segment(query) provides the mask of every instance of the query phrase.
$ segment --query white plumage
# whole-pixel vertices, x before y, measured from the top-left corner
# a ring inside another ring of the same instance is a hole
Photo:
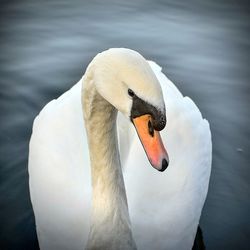
[[[142,146],[130,121],[119,113],[117,121],[120,155],[123,171],[133,235],[138,249],[155,249],[186,250],[192,248],[201,212],[207,193],[211,167],[211,136],[208,122],[202,118],[201,113],[191,99],[183,96],[170,80],[161,72],[161,68],[153,62],[149,63],[161,86],[166,108],[167,124],[161,135],[168,152],[170,161],[168,169],[162,173],[157,171],[151,167]],[[29,164],[30,190],[31,199],[35,215],[38,238],[41,249],[84,249],[87,243],[90,226],[92,190],[91,183],[91,170],[89,156],[89,152],[82,111],[81,96],[81,80],[56,100],[52,101],[46,105],[34,121],[32,136],[30,142]]]

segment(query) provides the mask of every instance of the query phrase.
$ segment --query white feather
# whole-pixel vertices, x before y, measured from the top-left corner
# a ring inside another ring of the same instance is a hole
[[[165,102],[167,119],[167,126],[161,133],[162,137],[170,158],[170,164],[167,170],[162,174],[151,167],[132,126],[128,120],[119,115],[117,124],[118,130],[120,154],[123,167],[125,183],[134,238],[139,249],[191,249],[194,239],[201,212],[207,193],[211,167],[211,136],[208,122],[203,119],[199,110],[190,98],[183,96],[169,79],[161,72],[161,68],[153,62],[149,62],[152,69],[161,84]],[[90,227],[91,199],[91,178],[89,154],[81,103],[81,80],[78,83],[56,100],[52,101],[46,105],[34,121],[32,136],[30,142],[29,164],[30,190],[31,199],[35,215],[38,238],[41,249],[84,249],[86,244]]]

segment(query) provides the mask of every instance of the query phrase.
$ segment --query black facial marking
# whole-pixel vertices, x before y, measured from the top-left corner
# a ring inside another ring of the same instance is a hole
[[[152,117],[153,128],[158,131],[162,130],[165,127],[166,123],[166,119],[165,110],[162,112],[152,105],[144,101],[140,98],[134,94],[133,98],[133,102],[131,110],[131,120],[137,117],[147,114],[151,115]]]
[[[128,89],[128,94],[132,97],[134,97],[135,94],[134,93],[131,89]]]

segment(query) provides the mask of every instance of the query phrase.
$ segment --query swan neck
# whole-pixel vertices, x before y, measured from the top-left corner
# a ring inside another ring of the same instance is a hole
[[[85,123],[88,139],[91,167],[92,189],[92,203],[91,226],[87,245],[87,249],[136,249],[132,236],[131,227],[129,217],[127,201],[119,154],[116,125],[117,110],[100,95],[96,90],[95,85],[90,76],[87,74],[83,81],[83,89],[82,98]]]

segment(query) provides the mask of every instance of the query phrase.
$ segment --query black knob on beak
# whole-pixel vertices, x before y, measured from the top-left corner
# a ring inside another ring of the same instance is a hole
[[[165,114],[160,113],[159,115],[159,112],[153,120],[153,125],[155,130],[159,131],[163,130],[166,125],[166,118]]]

